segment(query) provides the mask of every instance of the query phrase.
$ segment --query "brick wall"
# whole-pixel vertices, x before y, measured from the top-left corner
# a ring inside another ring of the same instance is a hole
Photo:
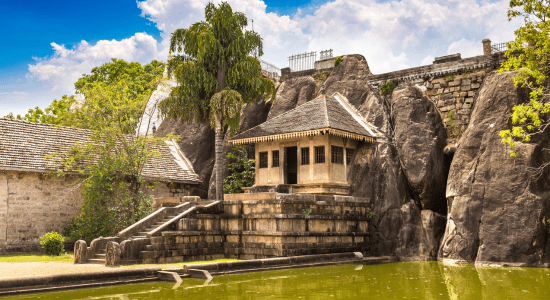
[[[41,251],[39,243],[41,235],[53,231],[62,232],[64,224],[72,218],[78,211],[82,204],[83,200],[78,184],[81,179],[69,176],[61,178],[47,176],[40,173],[33,173],[10,171],[0,171],[0,253],[15,252],[28,252]],[[154,194],[155,198],[170,197],[181,197],[190,195],[192,191],[192,186],[173,184],[169,186],[165,183],[155,184],[153,189],[146,189],[147,194]]]

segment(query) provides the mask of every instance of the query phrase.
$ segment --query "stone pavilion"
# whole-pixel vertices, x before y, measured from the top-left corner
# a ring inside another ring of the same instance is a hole
[[[257,191],[283,185],[289,185],[287,191],[291,193],[302,193],[336,195],[347,195],[349,191],[349,185],[347,175],[349,165],[353,158],[359,142],[373,143],[376,138],[376,127],[366,122],[346,98],[338,93],[331,96],[323,95],[300,106],[233,137],[229,141],[230,145],[254,146],[256,159],[255,186],[251,189]]]

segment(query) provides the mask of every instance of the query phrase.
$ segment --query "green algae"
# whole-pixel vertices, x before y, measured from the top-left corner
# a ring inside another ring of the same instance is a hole
[[[13,296],[4,299],[171,299],[175,298],[188,299],[411,299],[547,299],[550,294],[550,269],[535,268],[477,267],[470,265],[450,266],[435,262],[402,262],[397,263],[374,265],[342,265],[267,271],[218,276],[209,282],[197,279],[184,279],[181,285],[165,282],[157,282],[112,286]]]

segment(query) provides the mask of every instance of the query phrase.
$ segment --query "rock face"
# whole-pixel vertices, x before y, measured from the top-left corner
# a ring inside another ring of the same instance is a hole
[[[404,261],[411,260],[433,260],[437,259],[437,255],[441,239],[445,229],[446,217],[442,215],[429,210],[420,210],[416,204],[411,201],[401,207],[402,228],[399,233],[399,242],[396,254],[400,260]]]
[[[349,169],[348,178],[350,185],[350,195],[358,197],[365,197],[371,199],[373,206],[374,216],[369,228],[372,233],[370,241],[372,245],[371,251],[373,255],[393,255],[398,243],[398,234],[401,227],[401,205],[404,198],[410,199],[406,186],[405,177],[401,170],[397,150],[388,137],[381,133],[376,144],[361,144],[357,150]],[[364,102],[358,108],[361,114],[370,122],[374,124],[380,129],[391,129],[389,109],[382,98],[373,91],[365,84],[366,89]],[[338,92],[336,83],[332,88]],[[352,77],[354,75],[347,73]]]
[[[402,167],[415,200],[421,205],[422,209],[428,209],[446,215],[446,208],[445,191],[447,172],[445,165],[444,152],[447,136],[444,124],[434,104],[416,87],[407,87],[393,91],[391,105],[391,114],[394,125],[395,143]]]
[[[515,88],[512,81],[515,73],[492,74],[486,77],[475,103],[470,123],[459,142],[449,173],[446,193],[450,209],[445,234],[439,252],[438,259],[445,261],[482,264],[495,263],[503,263],[520,266],[547,266],[549,262],[548,251],[548,228],[546,221],[549,216],[550,187],[548,170],[537,179],[528,172],[529,167],[535,168],[550,160],[549,152],[540,150],[549,147],[549,131],[542,134],[532,143],[519,145],[519,158],[510,158],[508,146],[502,144],[498,132],[510,128],[509,119],[512,106],[528,99],[528,94]]]
[[[245,105],[242,109],[239,130],[236,134],[245,131],[262,123],[265,122],[270,111],[272,104],[270,100],[266,101],[263,97],[254,102],[255,103]],[[226,132],[222,144],[223,166],[223,179],[230,175],[228,167],[231,162],[229,158],[226,157],[228,153],[232,151],[232,147],[229,145],[228,140],[231,136],[229,132]],[[215,172],[212,172],[209,183],[208,196],[209,199],[215,199],[215,189],[216,179]],[[215,171],[215,163],[213,169]]]
[[[312,100],[316,85],[315,80],[310,76],[305,76],[301,77],[293,78],[282,83],[278,88],[275,102],[269,111],[267,121],[301,105],[311,100]]]
[[[214,163],[214,130],[210,128],[209,124],[199,124],[195,123],[189,124],[168,118],[164,120],[157,130],[156,135],[165,135],[169,133],[173,133],[182,136],[178,144],[182,151],[192,164],[196,173],[202,182],[201,186],[198,190],[204,191],[200,196],[206,198],[206,196]]]
[[[324,84],[327,95],[331,95],[336,92],[338,92],[346,97],[351,104],[358,108],[363,104],[368,95],[371,91],[367,84],[367,77],[372,75],[367,62],[365,58],[361,55],[345,55],[339,65],[335,67],[329,77]]]

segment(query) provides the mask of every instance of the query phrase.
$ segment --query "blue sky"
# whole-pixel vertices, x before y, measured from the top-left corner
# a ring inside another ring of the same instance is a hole
[[[114,57],[145,64],[153,59],[166,60],[170,35],[174,29],[186,27],[204,18],[204,7],[209,0],[149,0],[133,1],[125,0],[67,1],[53,0],[49,1],[1,1],[0,6],[0,54],[0,117],[12,112],[22,114],[34,106],[46,107],[53,100],[74,92],[73,83],[84,73]],[[281,68],[286,67],[288,55],[312,51],[319,51],[332,48],[335,55],[359,53],[365,56],[373,73],[377,74],[431,63],[434,57],[460,52],[463,58],[482,54],[481,40],[488,37],[494,42],[503,42],[513,39],[513,31],[520,23],[506,20],[507,0],[496,1],[456,0],[412,0],[390,1],[368,0],[335,0],[331,1],[313,0],[278,1],[272,0],[229,0],[234,10],[241,11],[254,21],[254,28],[264,39],[265,54],[263,59]]]

